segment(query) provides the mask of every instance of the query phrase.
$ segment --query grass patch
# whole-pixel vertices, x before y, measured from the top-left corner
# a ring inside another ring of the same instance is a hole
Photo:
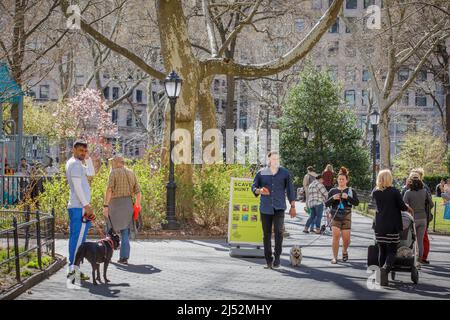
[[[444,210],[445,208],[443,204],[443,199],[439,197],[434,197],[433,195],[433,201],[436,205],[436,209],[434,208],[432,209],[434,215],[434,210],[436,210],[436,214],[434,216],[435,221],[433,220],[430,224],[429,229],[433,230],[435,224],[435,232],[450,234],[450,220],[444,220]]]
[[[436,212],[434,207],[432,210],[434,217],[433,221],[429,224],[429,231],[434,231],[438,233],[450,234],[450,220],[444,220],[443,215],[444,217],[444,211],[445,207],[444,207],[442,198],[433,196],[433,201],[436,205]],[[355,207],[355,210],[362,214],[366,216],[373,217],[376,211],[367,208],[368,203],[364,202],[360,202],[360,204]]]

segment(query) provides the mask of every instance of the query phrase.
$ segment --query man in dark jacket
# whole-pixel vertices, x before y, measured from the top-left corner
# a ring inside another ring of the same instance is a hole
[[[295,191],[292,183],[292,179],[291,175],[287,169],[279,165],[279,156],[277,152],[270,152],[268,155],[268,166],[258,171],[253,181],[252,190],[255,196],[261,195],[260,206],[261,219],[263,231],[264,253],[267,264],[266,268],[278,268],[280,265],[280,258],[282,251],[284,216],[286,208],[286,194],[291,206],[289,213],[292,218],[296,216],[295,199]],[[274,227],[275,239],[275,259],[273,259],[271,242],[272,230],[272,226]]]

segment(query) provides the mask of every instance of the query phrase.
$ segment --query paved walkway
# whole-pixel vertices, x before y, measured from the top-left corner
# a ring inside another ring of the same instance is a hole
[[[65,268],[33,288],[30,293],[25,293],[17,299],[225,299],[450,299],[450,237],[440,236],[431,236],[431,265],[421,268],[419,285],[412,284],[409,273],[397,273],[397,279],[387,288],[370,290],[367,286],[368,275],[366,265],[367,246],[373,242],[371,219],[354,213],[353,219],[352,242],[349,251],[350,260],[346,263],[330,264],[331,250],[331,237],[324,235],[309,246],[305,246],[319,236],[312,234],[305,234],[301,232],[307,217],[303,211],[295,220],[286,215],[286,228],[290,235],[285,241],[281,268],[277,270],[267,270],[263,268],[264,259],[250,259],[230,258],[227,244],[223,241],[172,240],[164,241],[160,240],[138,241],[131,243],[132,255],[130,265],[126,267],[113,263],[109,269],[109,278],[112,282],[108,285],[93,286],[90,282],[84,283],[80,290],[70,290],[65,287]],[[289,251],[291,246],[296,244],[303,245],[303,265],[297,269],[289,266]],[[67,240],[57,240],[57,252],[65,254],[67,249]],[[90,265],[86,264],[81,269],[90,275]]]

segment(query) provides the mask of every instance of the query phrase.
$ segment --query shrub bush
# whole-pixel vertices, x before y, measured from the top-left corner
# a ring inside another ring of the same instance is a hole
[[[214,164],[212,165],[205,165],[196,167],[194,171],[194,218],[196,223],[207,228],[219,228],[221,232],[225,232],[227,223],[228,214],[230,179],[232,177],[251,178],[251,171],[249,166],[238,165],[234,164]]]

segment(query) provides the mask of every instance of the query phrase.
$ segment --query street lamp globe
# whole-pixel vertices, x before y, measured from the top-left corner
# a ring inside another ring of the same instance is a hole
[[[181,91],[182,84],[182,80],[177,74],[175,71],[172,71],[167,77],[164,81],[164,85],[166,93],[168,97],[173,99],[178,98]]]
[[[375,110],[369,115],[369,119],[372,126],[375,126],[379,124],[379,113]]]

